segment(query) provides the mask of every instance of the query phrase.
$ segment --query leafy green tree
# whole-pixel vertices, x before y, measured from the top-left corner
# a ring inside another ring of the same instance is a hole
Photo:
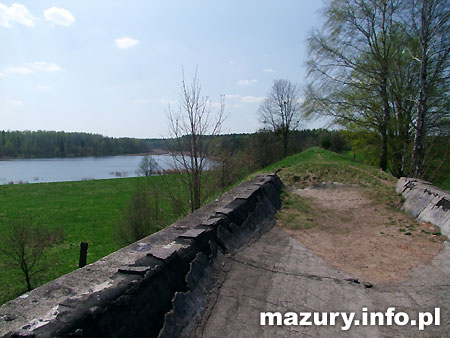
[[[349,123],[357,124],[375,132],[379,133],[381,139],[380,150],[380,168],[386,171],[388,159],[388,128],[391,116],[391,109],[388,90],[391,60],[399,51],[392,36],[396,35],[398,28],[393,21],[399,7],[399,0],[350,0],[346,1],[332,0],[325,9],[326,20],[321,31],[316,30],[308,40],[310,58],[308,65],[309,74],[314,81],[307,88],[307,99],[305,107],[310,114],[315,113],[334,117],[335,122],[345,125]]]
[[[443,111],[448,101],[448,89],[450,85],[450,4],[448,0],[414,0],[408,2],[407,13],[405,23],[409,25],[411,38],[418,40],[419,49],[412,52],[412,57],[420,63],[418,100],[417,107],[417,114],[414,125],[415,131],[414,145],[412,156],[412,173],[414,177],[422,177],[426,152],[427,129],[432,129],[433,120],[441,120]],[[448,109],[445,113],[448,121]],[[442,115],[437,117],[431,115]]]

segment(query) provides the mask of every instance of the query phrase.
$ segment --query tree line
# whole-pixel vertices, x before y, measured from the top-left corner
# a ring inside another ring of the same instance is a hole
[[[99,156],[105,156],[144,153],[156,149],[161,149],[165,146],[163,139],[113,138],[95,134],[77,132],[51,131],[0,131],[0,158],[38,158]]]
[[[173,148],[175,144],[175,139],[148,139],[126,138],[111,138],[96,134],[78,132],[34,131],[0,131],[0,158],[36,158],[104,156],[158,152],[168,152],[168,147]],[[264,147],[260,140],[270,138],[267,130],[263,129],[255,133],[241,134],[202,135],[204,139],[212,139],[228,152],[235,154],[246,149],[250,150],[253,144],[255,154],[261,152]],[[293,130],[289,136],[292,140],[287,153],[294,153],[312,146],[318,146],[322,137],[327,134],[337,133],[320,128],[310,130]],[[179,142],[182,151],[189,152],[190,146],[184,141],[190,136],[184,135]],[[277,153],[276,160],[281,159],[282,149],[281,144],[271,144],[274,153]],[[269,152],[263,156],[268,156],[274,158]]]
[[[394,176],[409,176],[429,179],[437,175],[449,175],[450,117],[450,0],[331,0],[323,10],[325,22],[321,29],[316,29],[308,39],[309,56],[308,69],[310,81],[306,89],[304,109],[305,114],[331,117],[335,123],[346,129],[354,147],[364,151],[378,159],[379,167],[385,171],[389,170]]]

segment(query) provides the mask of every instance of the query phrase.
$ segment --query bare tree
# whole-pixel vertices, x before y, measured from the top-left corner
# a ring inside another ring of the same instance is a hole
[[[143,156],[136,171],[137,174],[140,175],[148,177],[158,173],[159,169],[159,165],[153,157],[149,155],[144,155],[146,156]]]
[[[41,226],[32,226],[30,220],[26,217],[19,217],[14,220],[12,229],[1,237],[0,253],[2,253],[13,267],[20,268],[24,275],[28,291],[32,290],[33,281],[36,275],[44,271],[46,267],[43,261],[45,249],[54,244],[63,240],[63,232],[59,230],[51,231]]]
[[[300,122],[300,112],[301,108],[300,99],[300,89],[298,85],[282,78],[274,81],[272,88],[267,97],[260,106],[259,111],[260,120],[265,126],[269,128],[280,137],[283,147],[283,156],[286,157],[288,152],[289,135],[291,131],[296,129]]]
[[[201,89],[196,71],[191,84],[186,83],[183,72],[180,103],[178,108],[175,112],[169,105],[168,114],[169,139],[166,144],[173,159],[173,168],[181,184],[188,190],[189,208],[191,212],[199,208],[204,200],[212,194],[208,189],[208,183],[212,176],[207,173],[211,157],[213,158],[217,150],[217,145],[214,137],[220,134],[222,125],[225,118],[224,110],[225,106],[223,95],[220,100],[218,111],[214,111],[210,99],[201,95]],[[179,195],[169,191],[172,201],[179,207],[184,204]]]

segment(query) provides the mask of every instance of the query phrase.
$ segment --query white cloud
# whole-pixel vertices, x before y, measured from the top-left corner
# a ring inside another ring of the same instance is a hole
[[[236,99],[240,99],[242,96],[238,94],[226,94],[225,97],[225,99],[232,99],[230,100]]]
[[[23,5],[15,3],[9,7],[0,2],[0,26],[7,28],[10,28],[10,23],[15,22],[23,25],[29,27],[35,27],[34,19],[29,10]]]
[[[63,69],[58,65],[54,63],[50,63],[46,62],[36,61],[37,62],[27,63],[22,66],[15,66],[9,67],[4,70],[4,73],[9,74],[21,74],[25,75],[30,74],[35,72],[57,72]]]
[[[115,43],[118,48],[125,49],[132,47],[138,44],[141,41],[127,37],[123,37],[121,38],[117,38],[115,39]]]
[[[206,103],[208,105],[212,108],[214,109],[218,109],[222,107],[222,102],[217,101],[213,101],[207,100]]]
[[[3,77],[5,77],[5,74],[1,72],[0,73],[0,78]]]
[[[244,86],[248,86],[257,82],[257,80],[253,79],[249,80],[240,80],[236,82],[237,85]]]
[[[175,105],[177,102],[174,100],[169,99],[165,98],[160,98],[159,100],[162,104],[169,105]]]
[[[237,94],[227,94],[226,96],[225,94],[225,99],[236,100],[237,100],[242,103],[259,103],[265,100],[267,98],[263,96],[244,96]],[[240,106],[242,105],[238,104],[236,104]]]
[[[6,102],[12,106],[16,107],[20,107],[24,106],[24,102],[20,100],[7,100]]]
[[[143,104],[148,103],[151,101],[147,99],[134,99],[133,98],[132,103],[137,104]]]
[[[45,20],[53,23],[57,25],[68,26],[69,26],[75,22],[75,19],[73,15],[67,10],[63,8],[53,7],[50,8],[44,11],[44,16]]]
[[[267,98],[263,96],[243,96],[240,101],[244,103],[259,103],[265,100]]]
[[[37,61],[35,62],[26,64],[26,66],[27,66],[37,71],[52,72],[57,72],[63,69],[58,65],[54,63],[43,62],[41,61]]]
[[[36,87],[37,89],[42,90],[51,90],[52,88],[51,86],[42,84],[38,84]]]
[[[34,71],[28,67],[25,67],[21,66],[19,67],[9,67],[5,69],[5,73],[10,73],[15,74],[13,73],[20,74],[30,74]]]
[[[262,70],[264,71],[262,72],[271,73],[275,73],[275,70],[271,68],[266,68]]]
[[[165,97],[163,97],[159,99],[159,103],[160,102],[165,105],[168,106],[166,105],[171,105],[173,106],[177,104],[177,101],[164,98]]]

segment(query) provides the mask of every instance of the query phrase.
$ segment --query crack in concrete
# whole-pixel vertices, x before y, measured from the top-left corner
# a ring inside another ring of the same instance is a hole
[[[246,298],[260,302],[265,304],[269,304],[279,308],[280,307],[287,310],[288,308],[285,306],[271,302],[267,300],[262,299],[248,295],[242,294],[241,296]],[[224,297],[233,298],[238,300],[238,297],[235,295],[237,294],[230,295],[232,294],[223,294],[220,296]],[[235,289],[229,288],[230,290],[234,290]]]
[[[280,270],[278,270],[262,266],[249,262],[243,261],[233,257],[230,257],[230,260],[242,264],[258,269],[273,273],[278,273],[290,276],[296,276],[306,278],[308,279],[321,281],[328,280],[332,281],[340,285],[343,282],[347,282],[352,285],[359,285],[359,283],[354,282],[355,279],[347,278],[349,279],[341,279],[333,277],[310,274]]]
[[[383,287],[380,291],[392,292],[400,290],[400,291],[405,288],[429,288],[450,287],[450,284],[416,284],[418,285],[410,284],[396,284],[392,285],[384,285]]]
[[[224,258],[224,265],[221,271],[222,277],[218,278],[215,284],[215,288],[210,293],[214,295],[214,299],[212,305],[208,307],[205,311],[206,315],[199,324],[197,331],[201,328],[201,336],[199,337],[204,337],[204,332],[215,307],[217,304],[219,297],[220,291],[227,278],[229,272],[231,268],[229,264],[228,265]]]

